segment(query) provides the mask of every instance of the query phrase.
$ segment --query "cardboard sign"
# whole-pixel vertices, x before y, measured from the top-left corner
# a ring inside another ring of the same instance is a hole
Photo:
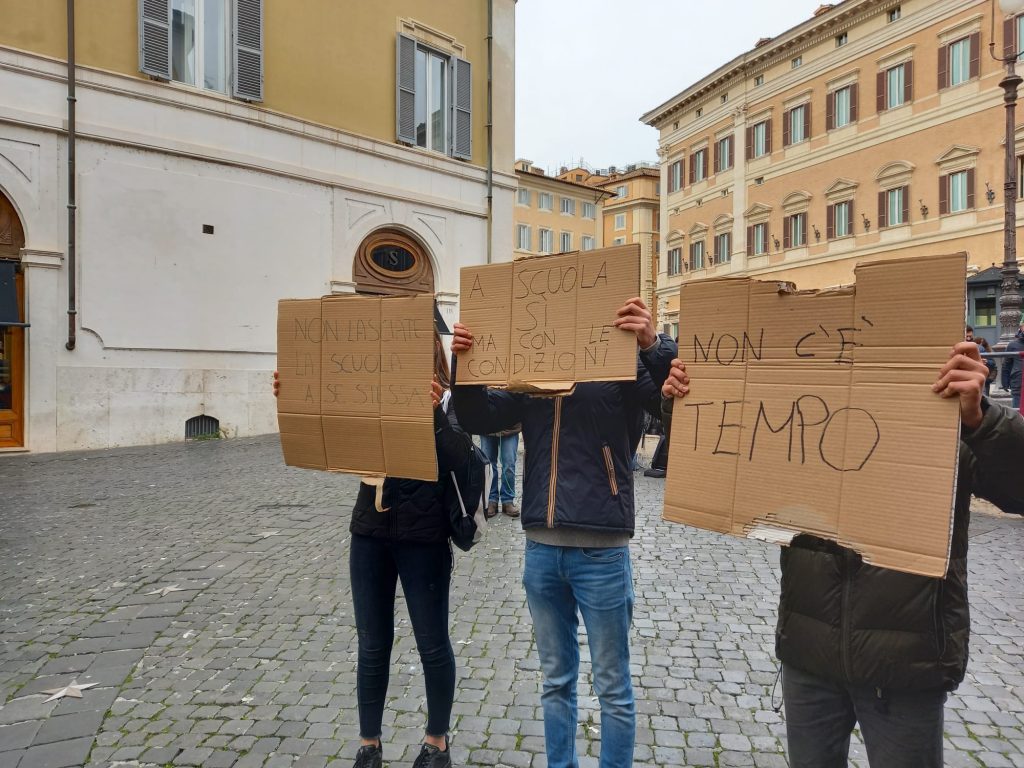
[[[278,418],[284,457],[287,465],[358,474],[432,480],[438,479],[430,388],[433,375],[433,297],[427,296],[384,298],[360,296],[327,296],[316,300],[280,300],[278,318],[278,364],[280,383]]]
[[[636,379],[636,336],[614,326],[617,310],[640,292],[639,244],[562,255],[525,258],[511,263],[462,268],[460,321],[474,334],[474,346],[459,358],[458,384],[485,384],[520,391],[558,392],[571,390],[576,382]]]
[[[953,345],[963,339],[966,255],[956,255],[869,263],[856,268],[856,287],[829,291],[796,291],[792,284],[731,278],[686,283],[680,293],[680,355],[691,377],[690,393],[674,405],[664,513],[665,519],[720,532],[784,543],[801,531],[832,540],[858,551],[870,564],[933,577],[944,576],[949,558],[958,454],[959,410],[957,400],[940,398],[930,390]]]

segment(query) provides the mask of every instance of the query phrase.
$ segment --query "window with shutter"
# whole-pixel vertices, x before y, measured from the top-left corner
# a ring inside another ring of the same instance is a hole
[[[171,0],[139,0],[138,16],[139,24],[139,67],[142,72],[151,76],[167,80],[171,80]]]
[[[233,56],[234,69],[233,84],[233,97],[256,102],[263,101],[263,13],[262,0],[234,0],[235,6],[234,15]],[[203,0],[209,4],[210,0]]]
[[[138,0],[140,71],[155,77],[225,94],[249,101],[261,101],[263,96],[263,35],[262,0]]]
[[[472,68],[470,62],[453,55],[449,55],[420,44],[415,38],[399,33],[396,46],[396,133],[398,141],[452,156],[457,159],[468,160],[472,159]]]
[[[887,213],[888,211],[888,200],[889,192],[883,191],[878,193],[877,210],[877,221],[879,229],[883,229],[889,226]]]

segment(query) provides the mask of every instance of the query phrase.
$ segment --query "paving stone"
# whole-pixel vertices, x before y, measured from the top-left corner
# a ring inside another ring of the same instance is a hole
[[[84,763],[92,746],[93,738],[78,738],[37,746],[30,747],[25,753],[17,768],[66,768]]]
[[[0,726],[0,753],[28,747],[32,742],[41,725],[41,721],[29,721],[6,726]]]

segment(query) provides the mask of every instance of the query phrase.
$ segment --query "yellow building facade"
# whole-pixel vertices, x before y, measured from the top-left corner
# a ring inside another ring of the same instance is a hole
[[[528,160],[516,160],[518,187],[514,209],[513,246],[515,258],[599,248],[605,245],[601,223],[603,201],[608,195],[598,188],[560,176],[548,176]]]
[[[174,441],[204,430],[232,436],[277,431],[269,374],[276,366],[276,308],[278,299],[337,293],[432,293],[449,324],[458,314],[460,269],[464,266],[511,259],[513,230],[515,0],[379,0],[373,3],[330,0],[0,0],[0,232],[18,233],[0,247],[1,268],[15,267],[22,324],[0,327],[0,450],[50,451]]]
[[[823,288],[854,282],[854,266],[863,261],[966,251],[974,272],[1002,261],[1003,116],[1000,63],[989,57],[993,3],[974,0],[850,0],[822,8],[813,18],[737,57],[642,117],[658,130],[661,173],[662,254],[656,289],[663,327],[677,332],[678,286],[687,281],[731,275],[790,280],[800,288]],[[996,53],[1014,49],[1017,20],[994,19]]]

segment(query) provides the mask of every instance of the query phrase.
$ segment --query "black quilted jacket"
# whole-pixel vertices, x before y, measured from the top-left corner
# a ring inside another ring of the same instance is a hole
[[[420,543],[439,543],[447,541],[449,534],[448,510],[444,502],[445,479],[452,470],[458,474],[470,459],[471,439],[459,426],[453,409],[449,407],[447,414],[442,408],[435,409],[435,441],[438,463],[439,481],[433,482],[389,477],[385,479],[381,506],[387,511],[379,512],[375,504],[376,487],[361,483],[354,509],[349,532],[360,535]]]

